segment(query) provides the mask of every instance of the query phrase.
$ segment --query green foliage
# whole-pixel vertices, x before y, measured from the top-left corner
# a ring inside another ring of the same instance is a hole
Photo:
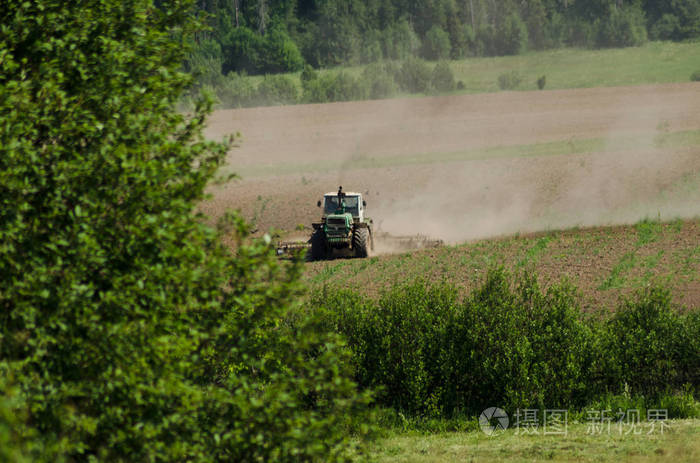
[[[300,262],[280,265],[268,240],[248,238],[246,225],[236,218],[213,230],[195,211],[231,145],[203,140],[202,132],[209,104],[199,104],[190,119],[172,109],[192,80],[180,71],[190,34],[197,28],[190,1],[176,1],[157,7],[145,0],[135,2],[3,2],[0,59],[0,291],[0,378],[13,378],[13,385],[0,384],[0,450],[14,457],[48,455],[47,459],[139,461],[324,461],[341,459],[348,444],[349,421],[367,400],[357,394],[349,377],[347,353],[337,335],[320,332],[314,320],[304,316],[284,325],[289,310],[298,305]],[[221,236],[236,236],[235,255],[221,244]]]
[[[429,29],[423,41],[422,55],[425,59],[432,60],[443,60],[450,57],[451,49],[450,37],[443,29],[436,25]]]
[[[383,60],[384,55],[382,45],[381,34],[374,30],[369,30],[363,38],[363,46],[361,47],[360,60],[363,63],[372,63]]]
[[[680,27],[678,35],[678,39],[687,39],[700,37],[700,0],[671,0],[671,12],[680,19]]]
[[[502,25],[496,29],[495,44],[495,54],[500,55],[516,55],[521,53],[526,49],[528,41],[528,34],[527,27],[520,17],[517,13],[511,13],[505,19]]]
[[[227,76],[223,77],[221,83],[212,89],[215,93],[220,104],[224,107],[229,108],[246,107],[258,101],[257,92],[251,81],[244,76],[237,73],[231,72]]]
[[[616,47],[639,46],[647,41],[647,31],[645,26],[646,22],[643,10],[635,5],[622,8],[613,8],[608,16],[596,22],[596,46],[601,48],[608,47]]]
[[[624,303],[608,322],[582,316],[576,289],[565,281],[542,291],[531,273],[513,279],[501,269],[490,270],[484,283],[463,300],[457,298],[458,288],[444,284],[428,288],[421,282],[395,286],[374,301],[350,291],[337,291],[327,288],[313,296],[313,305],[333,309],[323,312],[327,324],[344,335],[352,352],[352,361],[357,381],[362,387],[376,390],[378,403],[411,416],[436,417],[473,416],[494,403],[510,409],[523,408],[565,408],[580,409],[591,404],[636,406],[657,408],[663,404],[668,405],[677,417],[696,416],[699,410],[693,396],[700,384],[700,313],[681,315],[671,310],[667,291],[653,288]]]
[[[21,463],[28,462],[60,462],[65,461],[61,454],[59,445],[54,442],[48,443],[42,439],[38,432],[29,425],[27,417],[28,413],[26,401],[24,401],[18,388],[12,383],[5,365],[0,365],[0,461]]]
[[[700,80],[700,70],[693,72],[690,77],[690,80],[694,82],[699,82]]]
[[[300,52],[296,44],[282,27],[277,26],[269,30],[265,36],[264,47],[264,63],[258,70],[267,73],[294,72],[303,69],[304,61]]]
[[[394,95],[398,89],[394,79],[394,72],[389,63],[374,63],[369,65],[363,70],[362,79],[364,84],[368,89],[368,95],[370,99],[377,99],[388,98]]]
[[[404,18],[386,28],[382,33],[382,39],[384,54],[385,58],[395,60],[404,60],[416,55],[421,47],[421,42],[410,23]]]
[[[539,90],[543,90],[545,88],[546,84],[546,77],[544,74],[537,79],[537,86]]]
[[[572,20],[569,20],[567,26],[568,31],[565,37],[565,43],[570,46],[575,47],[588,48],[592,48],[595,46],[597,29],[594,24],[580,19],[576,19]]]
[[[615,360],[615,372],[611,381],[619,381],[629,384],[632,392],[654,397],[659,395],[669,389],[679,389],[684,383],[700,384],[700,352],[696,341],[689,346],[683,343],[690,341],[689,334],[697,330],[695,319],[680,317],[671,309],[670,294],[667,290],[654,288],[641,294],[636,301],[626,301],[616,313],[610,323],[611,342],[609,348],[610,358]]]
[[[259,103],[263,105],[283,105],[296,103],[298,99],[298,90],[296,85],[292,79],[283,75],[266,75],[263,80],[259,85],[257,90]]]
[[[664,14],[653,26],[650,33],[651,37],[656,40],[678,40],[680,37],[681,24],[679,18],[672,14]]]
[[[316,67],[369,63],[384,59],[403,60],[420,55],[431,60],[477,56],[511,55],[521,53],[528,45],[537,50],[562,46],[591,47],[629,46],[643,42],[646,32],[655,39],[684,40],[700,36],[700,0],[680,0],[617,2],[605,0],[560,2],[549,0],[508,1],[504,2],[439,0],[428,2],[409,2],[405,0],[348,2],[341,0],[294,2],[224,2],[216,1],[198,2],[200,8],[210,14],[207,20],[212,30],[198,37],[198,42],[217,41],[224,50],[224,66],[226,74],[232,70],[258,74],[278,72],[274,68],[290,71],[299,69],[299,59]],[[203,56],[208,56],[208,51],[202,50]]]
[[[307,82],[314,80],[318,78],[318,72],[313,69],[313,67],[307,64],[308,65],[305,65],[302,72],[300,76],[300,79],[303,85]]]
[[[232,30],[222,41],[222,52],[223,58],[222,71],[225,75],[231,72],[244,72],[252,74],[290,72],[301,70],[303,66],[304,61],[297,46],[282,28],[276,27],[263,36],[245,27],[239,27]]]
[[[307,103],[318,103],[359,100],[366,98],[366,91],[359,79],[354,78],[348,73],[342,71],[338,73],[326,73],[317,78],[311,80],[303,81],[303,93],[302,100]]]
[[[510,72],[501,74],[498,78],[497,84],[501,90],[512,90],[517,88],[521,83],[523,79],[521,75],[516,71],[512,71]]]
[[[470,25],[464,24],[453,31],[450,36],[451,42],[451,51],[452,49],[451,57],[455,59],[459,59],[474,55],[475,55],[475,35],[474,31]]]
[[[442,61],[437,63],[432,73],[431,82],[431,87],[438,92],[446,92],[453,91],[456,86],[454,75],[447,61]]]
[[[402,63],[401,67],[396,79],[399,85],[402,90],[411,93],[424,93],[428,90],[432,73],[428,64],[421,60],[416,58],[409,58]]]
[[[317,295],[317,304],[334,308],[331,323],[346,336],[353,351],[353,362],[359,384],[367,388],[380,387],[378,394],[381,401],[398,409],[413,412],[423,411],[427,407],[440,404],[431,398],[439,386],[438,378],[442,368],[441,347],[448,335],[444,331],[455,310],[456,293],[452,289],[442,288],[426,289],[422,283],[416,283],[390,291],[375,304],[369,303],[358,295],[347,291],[324,293]]]

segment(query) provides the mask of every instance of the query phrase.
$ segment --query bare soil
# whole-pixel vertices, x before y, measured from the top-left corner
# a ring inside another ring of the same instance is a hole
[[[700,130],[700,83],[469,95],[216,111],[210,120],[206,134],[213,139],[238,130],[243,135],[228,159],[231,171],[243,172],[242,178],[211,190],[213,198],[202,206],[203,211],[215,217],[227,209],[238,209],[263,232],[272,228],[303,236],[320,213],[315,204],[323,193],[336,190],[338,186],[364,194],[378,230],[395,235],[423,234],[452,244],[546,230],[630,224],[644,218],[667,220],[691,219],[700,215],[700,146],[693,143],[664,147],[654,142],[658,135]],[[600,280],[625,247],[611,243],[611,263],[558,261],[540,265],[541,272],[575,276],[581,285],[600,286]],[[491,149],[551,143],[562,143],[561,153],[487,156]],[[684,302],[700,302],[696,281],[685,288]],[[684,241],[700,244],[697,227],[689,227],[683,234]],[[603,141],[595,151],[575,148],[593,139]],[[629,149],[619,143],[626,139],[635,141]],[[451,159],[449,153],[468,153]],[[673,254],[673,243],[665,254]],[[470,151],[482,154],[470,158]]]

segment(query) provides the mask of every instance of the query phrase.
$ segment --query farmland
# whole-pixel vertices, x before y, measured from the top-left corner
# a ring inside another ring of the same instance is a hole
[[[420,234],[446,242],[441,248],[407,251],[379,238],[370,259],[339,259],[305,264],[302,277],[312,306],[347,287],[352,293],[328,303],[337,310],[326,323],[342,327],[364,375],[357,378],[364,387],[389,388],[378,403],[402,409],[394,397],[416,397],[406,415],[431,413],[431,403],[443,411],[455,406],[447,390],[479,391],[463,374],[476,366],[456,364],[429,350],[444,329],[478,341],[500,325],[489,317],[488,310],[521,313],[523,303],[515,302],[511,309],[471,309],[450,301],[450,291],[475,302],[491,270],[502,266],[509,275],[534,275],[543,289],[570,283],[575,295],[575,304],[564,309],[571,324],[554,329],[599,334],[579,341],[566,340],[558,347],[575,365],[572,375],[597,376],[596,381],[586,380],[586,394],[569,391],[564,399],[553,399],[557,391],[532,390],[547,400],[563,400],[574,408],[598,399],[598,386],[620,395],[619,385],[643,377],[664,354],[641,353],[633,367],[618,348],[636,315],[624,315],[611,326],[604,322],[621,308],[620,298],[634,299],[640,290],[658,285],[669,289],[673,311],[693,312],[700,304],[700,86],[696,83],[649,84],[645,85],[509,92],[215,111],[206,133],[214,138],[235,130],[242,132],[238,147],[229,153],[227,170],[241,176],[231,183],[210,188],[211,198],[200,209],[214,218],[227,209],[239,209],[258,235],[270,232],[274,239],[304,239],[319,214],[315,200],[340,186],[363,193],[378,231],[391,235]],[[591,458],[609,460],[642,458],[650,461],[698,451],[687,444],[697,432],[697,422],[678,422],[678,433],[655,440],[594,438],[587,436],[537,442],[508,434],[495,444],[477,431],[468,433],[393,431],[366,450],[375,461],[455,461],[500,458],[510,460]],[[692,340],[697,318],[670,316],[680,329],[666,340],[639,340],[640,351],[660,341],[668,350]],[[506,356],[501,361],[519,363],[529,377],[520,379],[506,366],[501,375],[508,384],[537,382],[543,367]],[[512,325],[513,342],[525,336],[538,357],[551,349],[539,330]],[[585,366],[588,354],[626,366],[618,374]],[[468,334],[450,320],[471,314],[488,328]],[[667,403],[686,403],[676,417],[697,415],[697,401],[671,396]],[[372,358],[371,344],[394,346],[378,364]],[[695,373],[692,357],[686,357],[671,371]],[[432,390],[442,371],[454,371],[454,378]],[[444,303],[451,314],[417,312]],[[671,376],[657,371],[653,385],[670,384]],[[445,295],[426,293],[416,287],[447,288]],[[595,315],[590,321],[576,321],[575,310]],[[410,327],[390,324],[392,318],[412,320]],[[633,401],[645,401],[643,389],[633,389]],[[405,380],[405,368],[426,382]],[[488,363],[491,357],[476,350],[469,354]],[[644,311],[642,300],[630,309]],[[586,425],[572,425],[581,435]],[[622,405],[626,396],[612,395]],[[614,332],[615,323],[626,328]]]
[[[379,255],[367,261],[332,261],[307,265],[306,278],[315,287],[338,281],[356,283],[372,294],[396,280],[421,276],[430,280],[445,279],[471,287],[487,266],[501,264],[513,270],[535,268],[547,282],[566,276],[582,289],[586,308],[612,305],[619,295],[651,282],[663,282],[676,289],[675,298],[679,304],[696,305],[699,299],[697,238],[700,191],[700,91],[697,83],[489,94],[218,111],[214,114],[207,133],[213,138],[236,128],[244,134],[239,146],[229,154],[229,167],[242,178],[212,191],[214,197],[202,208],[213,216],[228,208],[238,208],[261,232],[275,228],[281,235],[304,236],[319,213],[314,204],[320,193],[334,190],[338,184],[364,193],[378,230],[399,235],[418,233],[445,240],[450,247],[391,256],[395,250],[377,242]]]

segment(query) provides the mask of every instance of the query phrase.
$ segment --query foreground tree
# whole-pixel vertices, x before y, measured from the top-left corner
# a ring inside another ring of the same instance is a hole
[[[154,2],[149,0],[7,1],[0,5],[0,367],[19,399],[4,403],[21,422],[17,450],[35,458],[101,459],[134,461],[207,460],[330,460],[341,458],[346,445],[344,416],[363,403],[344,369],[343,348],[336,338],[318,334],[311,322],[300,315],[288,323],[299,290],[297,264],[281,269],[266,242],[245,239],[246,225],[234,218],[230,222],[239,239],[235,257],[219,244],[220,230],[210,229],[193,211],[224,158],[229,144],[204,141],[201,133],[209,105],[200,105],[190,118],[172,111],[176,101],[191,81],[179,71],[188,35],[196,28],[191,1]]]

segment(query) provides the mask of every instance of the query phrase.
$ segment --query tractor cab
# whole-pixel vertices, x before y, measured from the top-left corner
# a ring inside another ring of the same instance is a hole
[[[343,192],[341,187],[338,192],[325,193],[322,204],[319,200],[319,206],[323,206],[323,219],[327,219],[330,215],[349,214],[353,222],[364,222],[364,212],[365,204],[360,193],[350,192]]]

